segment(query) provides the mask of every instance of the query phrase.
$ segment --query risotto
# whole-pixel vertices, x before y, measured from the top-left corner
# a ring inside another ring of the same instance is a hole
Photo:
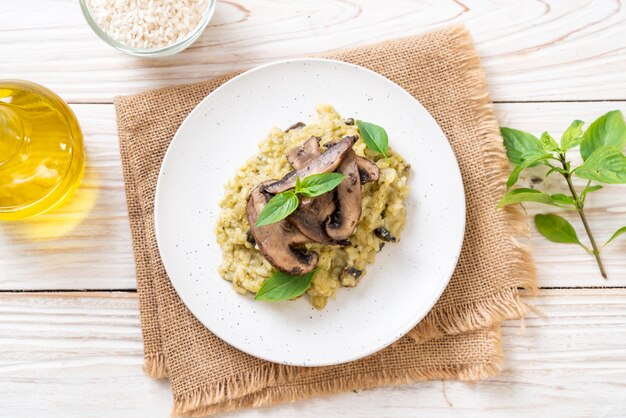
[[[344,119],[329,105],[317,105],[317,115],[307,124],[298,124],[286,131],[274,127],[266,139],[260,143],[258,154],[246,162],[225,186],[225,194],[220,203],[221,210],[216,228],[217,239],[222,249],[223,259],[220,269],[221,276],[231,282],[237,292],[244,293],[248,291],[256,293],[275,270],[250,239],[250,228],[246,215],[246,202],[251,192],[261,181],[269,179],[280,179],[293,169],[286,157],[291,149],[300,145],[313,136],[320,138],[320,146],[347,136],[360,135],[359,130],[352,119]],[[379,171],[379,180],[363,184],[361,194],[361,215],[353,235],[349,237],[350,246],[337,246],[309,243],[305,245],[307,250],[316,252],[319,257],[316,271],[307,292],[314,307],[323,308],[339,287],[353,287],[365,276],[367,265],[373,263],[377,252],[381,251],[387,242],[398,241],[407,216],[404,202],[409,192],[407,181],[410,166],[402,157],[389,148],[387,159],[369,149],[362,140],[357,140],[352,148],[356,154],[375,163]]]

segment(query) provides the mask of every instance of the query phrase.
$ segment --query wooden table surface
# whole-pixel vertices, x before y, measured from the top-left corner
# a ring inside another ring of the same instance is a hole
[[[112,101],[113,96],[206,79],[229,70],[248,68],[264,62],[424,32],[463,21],[473,35],[484,64],[500,124],[539,133],[546,129],[557,137],[575,117],[589,122],[610,109],[626,110],[626,7],[618,0],[509,1],[449,0],[270,0],[220,1],[210,26],[193,46],[175,57],[158,60],[140,60],[111,49],[93,34],[83,19],[76,0],[3,0],[0,7],[0,78],[22,78],[43,84],[60,94],[74,108],[85,134],[88,162],[85,182],[71,201],[57,211],[26,222],[0,224],[0,417],[167,417],[172,400],[167,382],[151,380],[141,372],[142,350],[134,270]],[[601,279],[592,258],[576,246],[548,243],[533,228],[531,244],[539,273],[541,294],[529,300],[546,315],[527,319],[523,333],[517,320],[503,323],[505,366],[502,375],[477,383],[429,382],[350,393],[283,406],[230,414],[234,417],[592,417],[626,417],[626,239],[618,240],[603,253],[610,280]],[[611,186],[588,197],[590,224],[601,242],[626,222],[626,186]],[[564,189],[557,181],[541,184],[553,192]],[[529,216],[545,209],[528,205]],[[567,213],[580,234],[580,222]]]

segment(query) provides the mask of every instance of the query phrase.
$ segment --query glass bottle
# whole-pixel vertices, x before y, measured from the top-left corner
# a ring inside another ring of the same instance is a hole
[[[82,133],[74,114],[67,104],[56,94],[44,87],[31,82],[16,80],[0,80],[0,220],[14,220],[28,218],[48,211],[65,201],[79,185],[84,171],[85,161]]]

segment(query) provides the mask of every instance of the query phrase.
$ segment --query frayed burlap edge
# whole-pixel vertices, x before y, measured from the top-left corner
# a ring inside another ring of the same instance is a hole
[[[144,359],[143,370],[148,376],[156,379],[168,377],[168,371],[165,358],[162,353],[144,353]]]
[[[498,342],[490,356],[493,360],[486,363],[457,365],[453,366],[435,366],[427,368],[388,370],[344,376],[300,387],[277,384],[277,382],[290,381],[298,371],[292,368],[274,364],[268,364],[217,383],[190,391],[174,398],[172,417],[185,416],[198,417],[222,413],[243,408],[264,407],[280,403],[292,402],[354,390],[360,390],[389,385],[406,384],[426,380],[454,380],[471,381],[480,380],[500,373],[503,365],[503,353],[500,330],[497,326],[490,329],[488,333],[489,338]]]
[[[516,275],[516,287],[504,289],[482,300],[452,307],[435,308],[414,328],[407,334],[419,343],[448,334],[455,334],[490,326],[503,320],[523,318],[531,309],[521,298],[517,287],[522,287],[528,290],[530,294],[536,294],[538,290],[536,271],[529,248],[517,242],[516,237],[521,238],[528,237],[529,229],[526,217],[522,209],[516,205],[498,211],[498,216],[504,228],[503,236],[509,237],[512,250],[509,255],[510,265],[509,271]],[[448,29],[448,36],[459,52],[459,64],[464,70],[464,81],[477,110],[474,115],[477,126],[478,136],[485,155],[485,167],[490,195],[503,196],[505,192],[505,181],[510,171],[510,166],[504,150],[503,143],[488,90],[485,74],[480,65],[480,59],[474,47],[471,36],[464,26],[460,25]]]

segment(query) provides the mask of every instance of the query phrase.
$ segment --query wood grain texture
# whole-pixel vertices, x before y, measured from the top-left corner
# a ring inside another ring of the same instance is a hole
[[[34,220],[16,223],[0,223],[0,290],[27,289],[135,289],[134,268],[115,126],[113,105],[73,105],[84,131],[88,158],[86,179],[74,198],[64,207]],[[541,287],[579,286],[626,286],[626,239],[617,240],[605,250],[604,258],[610,277],[608,281],[602,280],[591,257],[576,246],[550,243],[533,230],[531,244],[539,272]],[[575,117],[589,122],[609,109],[621,109],[626,112],[626,102],[607,103],[528,103],[496,104],[496,110],[502,125],[531,131],[538,134],[546,129],[557,138]],[[626,185],[609,187],[589,196],[589,221],[599,240],[603,242],[619,227],[626,224]],[[549,182],[534,186],[557,193],[565,191],[561,180],[554,176]],[[538,205],[528,205],[529,216],[546,209]],[[532,175],[521,178],[520,185],[529,185]],[[581,234],[580,221],[568,215]]]
[[[528,1],[462,0],[387,0],[300,0],[296,2],[277,0],[230,0],[218,2],[214,18],[208,28],[193,46],[179,55],[163,59],[138,59],[114,50],[97,38],[83,19],[76,0],[3,0],[0,27],[0,47],[4,58],[0,63],[0,75],[4,78],[23,78],[42,83],[72,102],[111,102],[115,95],[128,94],[154,88],[201,80],[232,70],[246,68],[265,62],[420,33],[456,23],[465,23],[472,33],[489,77],[494,99],[500,101],[587,100],[626,99],[626,9],[620,0],[532,0]]]
[[[149,60],[129,57],[108,47],[93,34],[81,16],[77,0],[2,0],[0,23],[0,78],[18,78],[41,82],[72,103],[85,134],[88,163],[85,181],[71,202],[54,212],[31,221],[0,224],[0,290],[81,289],[135,289],[135,278],[112,100],[114,96],[207,79],[218,74],[270,61],[420,33],[463,21],[472,33],[488,76],[493,99],[502,102],[495,109],[502,125],[539,133],[548,129],[556,138],[575,117],[589,122],[609,109],[626,109],[626,8],[620,0],[385,0],[220,0],[213,21],[198,41],[190,49],[172,58]],[[622,238],[608,247],[603,255],[610,279],[603,282],[591,257],[578,247],[549,243],[532,228],[530,240],[542,287],[605,286],[616,288],[543,290],[532,302],[548,317],[527,319],[523,336],[516,321],[503,323],[505,370],[500,376],[476,384],[429,382],[357,392],[278,407],[227,415],[234,417],[419,417],[626,417],[626,290],[617,288],[626,286],[626,239]],[[142,348],[136,294],[131,292],[0,293],[0,417],[168,417],[172,397],[167,382],[151,380],[141,372]],[[588,198],[590,224],[600,242],[626,222],[626,186],[610,186]],[[565,191],[557,177],[541,184],[531,181],[539,172],[529,172],[519,183],[556,193]],[[526,205],[529,217],[547,211],[539,205]],[[579,219],[566,215],[582,235]]]
[[[518,321],[505,322],[503,329],[506,362],[504,371],[500,376],[473,384],[446,381],[444,398],[442,382],[427,382],[351,393],[266,409],[252,410],[227,415],[235,417],[314,418],[322,416],[377,417],[455,416],[462,417],[502,417],[504,413],[511,417],[623,417],[626,413],[626,351],[626,291],[622,289],[546,291],[530,301],[548,317],[528,319],[522,336]],[[63,294],[0,294],[0,397],[3,411],[14,417],[106,417],[124,417],[167,417],[171,403],[168,382],[151,380],[141,372],[142,351],[137,300],[125,293]]]
[[[113,105],[78,105],[73,107],[83,130],[87,156],[87,166],[83,183],[69,202],[51,213],[25,221],[0,223],[0,289],[135,289],[134,266],[116,129]]]

